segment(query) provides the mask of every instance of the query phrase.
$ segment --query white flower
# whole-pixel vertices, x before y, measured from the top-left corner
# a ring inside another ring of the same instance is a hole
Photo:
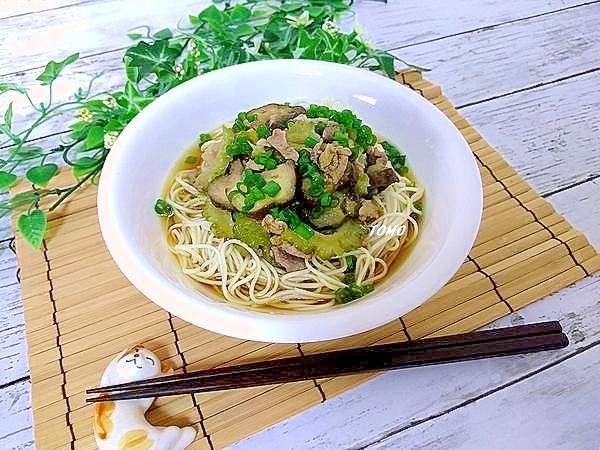
[[[104,138],[104,147],[107,149],[111,149],[116,141],[119,134],[117,131],[113,131],[105,133]]]
[[[310,17],[308,11],[305,11],[300,14],[300,16],[296,17],[290,15],[286,15],[285,18],[290,25],[295,28],[298,28],[302,26],[305,27],[314,22]]]
[[[117,107],[118,106],[117,102],[115,98],[111,96],[108,96],[101,102],[108,108],[112,109]]]
[[[353,30],[356,34],[357,35],[357,39],[366,46],[371,48],[373,47],[366,37],[366,32],[358,22],[355,22],[355,24]]]
[[[340,28],[332,21],[330,20],[326,20],[322,25],[322,29],[329,34],[333,36],[340,32]]]
[[[81,108],[75,114],[76,118],[82,121],[87,123],[91,123],[93,120],[93,116],[91,112],[88,108]]]
[[[184,77],[185,73],[185,71],[182,65],[180,64],[176,64],[173,69],[175,73],[176,77],[181,79]]]
[[[196,41],[192,39],[191,38],[188,42],[187,47],[188,52],[191,54],[193,58],[197,58],[200,56],[200,52],[197,45]]]

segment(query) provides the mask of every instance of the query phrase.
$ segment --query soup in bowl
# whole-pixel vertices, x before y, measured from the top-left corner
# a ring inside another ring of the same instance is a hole
[[[173,314],[203,328],[239,338],[272,342],[306,342],[338,338],[368,330],[393,320],[423,303],[445,284],[458,269],[473,244],[481,216],[482,192],[478,170],[468,145],[451,122],[429,102],[399,83],[361,69],[320,61],[280,60],[248,63],[209,73],[184,83],[153,102],[126,127],[109,154],[100,181],[98,199],[100,226],[106,245],[121,271],[146,297]]]

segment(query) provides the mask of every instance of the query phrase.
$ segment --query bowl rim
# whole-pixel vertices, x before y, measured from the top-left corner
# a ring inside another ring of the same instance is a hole
[[[450,280],[467,256],[475,240],[480,223],[483,207],[483,192],[480,175],[474,156],[463,136],[450,119],[426,99],[396,81],[363,69],[341,64],[312,60],[264,60],[235,65],[204,74],[185,82],[162,95],[145,108],[125,127],[107,156],[99,182],[97,199],[100,230],[110,254],[121,271],[140,292],[163,309],[197,326],[222,334],[242,339],[270,342],[286,343],[324,341],[361,333],[385,324],[413,309],[431,297]],[[265,70],[304,71],[308,70],[325,71],[347,71],[366,80],[406,89],[405,93],[424,108],[444,126],[449,135],[461,149],[465,164],[465,176],[479,180],[478,187],[465,192],[468,202],[474,207],[469,222],[456,232],[452,240],[447,240],[440,251],[451,256],[458,264],[439,268],[435,276],[427,278],[428,284],[420,289],[421,298],[408,300],[399,307],[398,302],[383,301],[375,294],[360,301],[338,306],[328,310],[287,314],[274,314],[234,307],[209,301],[198,302],[198,292],[192,293],[178,286],[168,286],[164,283],[155,282],[155,277],[162,274],[154,267],[148,267],[141,256],[134,253],[119,227],[117,215],[111,213],[111,202],[116,198],[111,186],[122,172],[119,165],[123,157],[123,152],[135,135],[134,131],[143,126],[146,119],[158,113],[174,99],[180,98],[204,84],[224,75],[241,77],[248,73]],[[377,314],[371,308],[372,300],[379,300]],[[336,327],[332,330],[327,325],[332,320],[336,320]],[[356,317],[361,317],[361,323],[356,323]]]

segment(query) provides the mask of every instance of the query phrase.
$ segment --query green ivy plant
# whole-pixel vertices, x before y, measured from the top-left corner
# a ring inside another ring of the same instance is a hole
[[[342,32],[335,23],[337,16],[351,7],[352,0],[284,0],[270,1],[248,0],[232,3],[214,0],[214,4],[195,15],[189,16],[187,24],[153,33],[147,25],[136,29],[127,35],[136,42],[125,51],[123,59],[125,82],[122,90],[93,94],[94,83],[100,75],[92,76],[87,87],[78,89],[68,101],[56,104],[52,98],[53,84],[65,68],[79,59],[79,54],[73,54],[61,61],[50,61],[37,79],[48,90],[47,102],[35,104],[26,89],[14,83],[0,84],[0,95],[11,91],[26,97],[35,114],[35,119],[22,130],[14,130],[12,103],[6,109],[0,129],[0,148],[5,148],[0,164],[0,191],[6,190],[24,178],[31,183],[31,189],[10,196],[5,194],[5,200],[0,201],[0,215],[17,214],[17,228],[29,244],[35,248],[41,247],[47,226],[47,213],[55,209],[83,184],[96,182],[105,160],[120,132],[142,109],[162,94],[191,78],[226,66],[263,59],[292,58],[318,59],[357,66],[393,77],[395,56],[367,44],[357,31]],[[67,133],[56,138],[56,144],[43,148],[32,143],[31,135],[44,124],[60,117],[63,122],[65,112],[74,116]],[[57,154],[71,168],[75,181],[69,186],[54,187],[50,180],[58,173]]]

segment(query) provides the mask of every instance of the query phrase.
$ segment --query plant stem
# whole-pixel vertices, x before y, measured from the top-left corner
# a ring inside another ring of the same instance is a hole
[[[63,203],[69,195],[70,195],[89,180],[100,172],[102,168],[102,163],[99,163],[95,168],[83,177],[75,184],[65,190],[61,193],[59,198],[52,204],[48,210],[50,213]]]

